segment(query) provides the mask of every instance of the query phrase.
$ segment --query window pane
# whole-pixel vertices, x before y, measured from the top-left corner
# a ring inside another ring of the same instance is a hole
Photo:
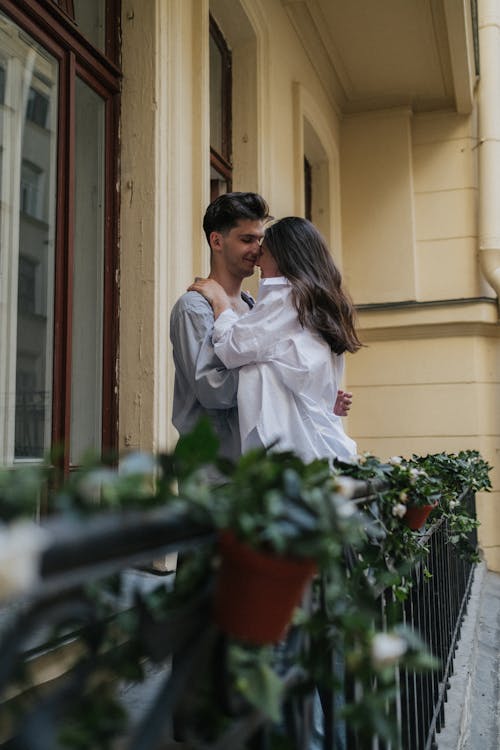
[[[2,350],[0,361],[0,462],[41,459],[49,449],[51,432],[52,389],[55,207],[58,65],[51,56],[8,18],[0,13],[0,336]]]
[[[223,106],[222,102],[223,80],[223,63],[221,51],[210,34],[210,58],[209,62],[210,68],[210,144],[218,153],[222,153],[223,145],[222,141],[223,127]]]
[[[0,64],[0,105],[4,104],[5,90],[5,77],[6,71],[4,65]]]
[[[71,427],[70,460],[73,464],[79,462],[84,452],[90,449],[100,452],[101,442],[103,289],[104,227],[104,179],[105,105],[103,100],[81,80],[77,78],[75,94],[76,119],[75,148],[75,223],[73,289],[72,364]]]
[[[74,7],[75,19],[80,30],[94,46],[104,52],[105,50],[105,20],[106,0],[74,0]]]
[[[215,200],[218,196],[222,194],[227,193],[229,188],[227,179],[222,175],[218,173],[216,169],[212,166],[211,168],[210,181],[211,196],[210,197],[211,201]]]

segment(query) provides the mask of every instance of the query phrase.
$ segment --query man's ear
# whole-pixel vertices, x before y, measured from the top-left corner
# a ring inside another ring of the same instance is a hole
[[[212,231],[209,236],[209,243],[212,250],[216,252],[221,250],[222,244],[222,234],[216,231]]]

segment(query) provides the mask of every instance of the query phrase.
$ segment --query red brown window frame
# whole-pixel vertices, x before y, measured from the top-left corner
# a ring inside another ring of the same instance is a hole
[[[232,188],[233,167],[232,162],[232,55],[225,39],[215,19],[210,14],[210,35],[221,53],[222,67],[222,83],[221,98],[222,120],[222,147],[220,153],[211,144],[210,151],[210,165],[226,180],[229,192]]]
[[[52,421],[52,446],[64,446],[61,464],[66,473],[70,470],[70,433],[73,263],[74,236],[75,92],[76,77],[80,78],[105,100],[105,188],[103,321],[102,448],[104,453],[117,452],[118,395],[115,363],[117,355],[118,329],[117,311],[118,307],[117,272],[118,264],[118,223],[119,201],[116,186],[118,178],[118,126],[121,73],[115,62],[118,53],[120,0],[107,0],[107,29],[113,30],[113,36],[107,32],[106,49],[108,57],[92,46],[79,32],[72,19],[51,0],[0,0],[0,9],[50,53],[59,63],[58,100],[57,188],[56,213],[54,331]]]
[[[304,158],[304,200],[305,218],[312,222],[312,167],[309,161],[305,155]]]

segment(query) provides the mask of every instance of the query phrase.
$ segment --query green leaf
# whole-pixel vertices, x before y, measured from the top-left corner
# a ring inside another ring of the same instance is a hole
[[[247,665],[237,681],[237,686],[240,691],[253,705],[259,709],[274,722],[279,722],[281,717],[281,705],[283,697],[283,683],[274,670],[268,664],[258,661],[250,665]]]
[[[195,428],[191,433],[181,436],[178,441],[174,451],[174,462],[180,477],[184,477],[201,467],[215,462],[217,458],[219,443],[218,439],[207,417],[202,417]]]

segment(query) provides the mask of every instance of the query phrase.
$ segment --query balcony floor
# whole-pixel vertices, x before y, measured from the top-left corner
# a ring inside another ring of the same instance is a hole
[[[464,621],[455,660],[445,712],[446,726],[437,736],[438,750],[498,750],[500,746],[500,574],[487,571],[483,563],[477,568],[470,598],[467,615]]]

